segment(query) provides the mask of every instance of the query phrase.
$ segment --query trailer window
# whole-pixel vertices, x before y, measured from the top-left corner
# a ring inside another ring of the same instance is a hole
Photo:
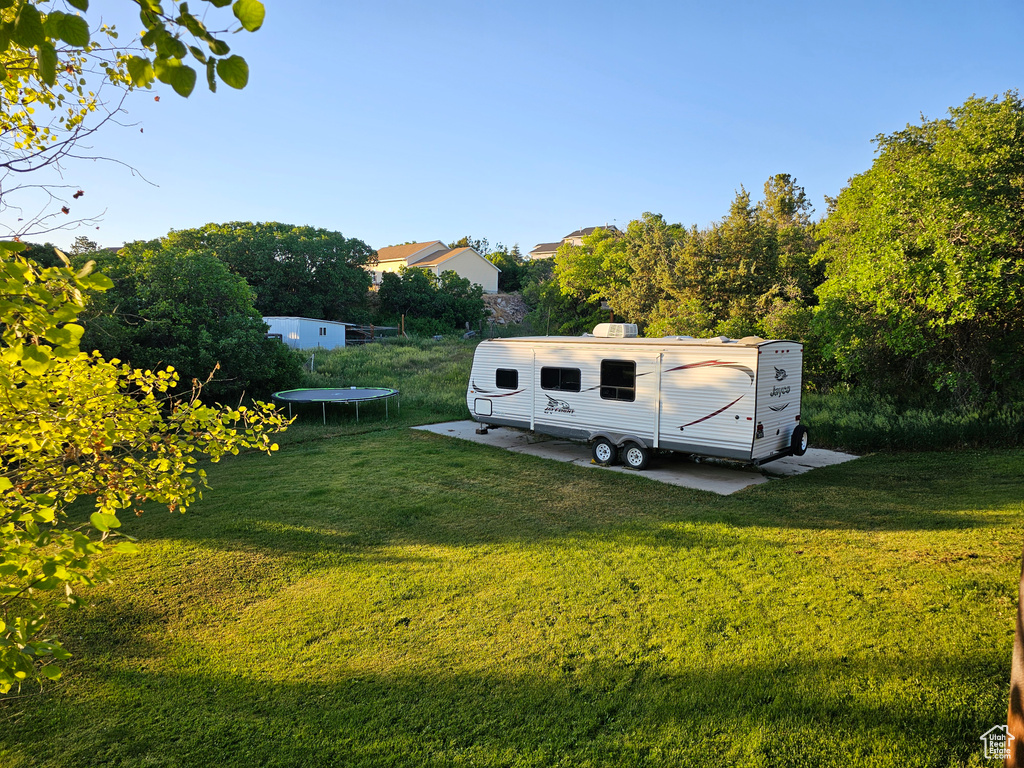
[[[518,388],[518,371],[514,369],[496,369],[496,387],[502,389],[508,389],[513,390]]]
[[[600,375],[600,395],[602,399],[625,401],[631,402],[635,400],[635,383],[636,365],[634,361],[602,360]]]
[[[577,392],[581,390],[581,374],[580,369],[570,368],[541,367],[541,389]]]

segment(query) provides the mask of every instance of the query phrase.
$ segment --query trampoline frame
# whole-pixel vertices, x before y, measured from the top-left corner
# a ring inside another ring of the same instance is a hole
[[[392,398],[396,398],[396,405],[400,411],[400,391],[395,389],[380,387],[359,387],[351,386],[347,388],[342,387],[302,388],[274,392],[271,396],[277,403],[288,403],[289,418],[292,417],[292,403],[313,403],[318,402],[322,403],[323,422],[326,426],[326,404],[329,402],[355,405],[357,423],[359,419],[359,402],[385,401],[385,419],[389,419],[388,401]],[[376,396],[354,399],[346,399],[334,397],[328,398],[318,398],[312,397],[300,400],[279,396],[291,393],[308,392],[349,391],[350,390],[374,390],[382,393]]]

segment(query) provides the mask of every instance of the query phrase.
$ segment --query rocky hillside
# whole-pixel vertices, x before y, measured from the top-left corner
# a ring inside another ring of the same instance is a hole
[[[485,294],[483,298],[487,309],[492,313],[487,320],[497,325],[504,325],[522,322],[530,309],[519,294],[495,293],[497,294]]]

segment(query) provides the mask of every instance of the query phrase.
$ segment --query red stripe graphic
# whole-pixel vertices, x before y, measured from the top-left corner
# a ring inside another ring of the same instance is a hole
[[[734,405],[746,395],[741,395],[741,396],[724,407],[706,416],[684,425],[680,427],[681,430],[688,426],[691,426],[695,424],[700,423],[720,414]]]

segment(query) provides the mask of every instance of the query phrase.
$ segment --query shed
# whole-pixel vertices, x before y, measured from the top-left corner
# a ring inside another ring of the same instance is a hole
[[[321,348],[325,350],[346,347],[346,328],[354,324],[301,317],[266,316],[263,320],[269,327],[268,335],[278,336],[288,346],[298,349]]]

